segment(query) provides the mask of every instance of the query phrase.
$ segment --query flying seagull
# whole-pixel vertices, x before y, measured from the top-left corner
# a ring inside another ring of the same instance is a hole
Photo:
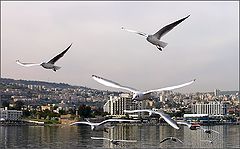
[[[173,120],[172,120],[170,116],[162,111],[159,112],[148,109],[143,109],[141,110],[124,110],[125,113],[129,113],[142,112],[149,112],[149,116],[153,114],[152,113],[160,115],[166,122],[174,128],[177,129],[179,129],[179,127],[178,127],[176,122]]]
[[[168,87],[166,87],[164,88],[151,90],[143,92],[137,90],[133,88],[121,85],[118,83],[114,82],[110,80],[105,79],[101,77],[94,75],[92,75],[92,78],[96,81],[106,86],[112,87],[115,88],[123,89],[129,91],[133,93],[133,98],[131,99],[135,101],[137,100],[141,100],[148,99],[151,95],[151,93],[156,92],[171,90],[179,88],[192,84],[196,79],[192,80],[192,81],[179,85]]]
[[[205,133],[210,134],[213,132],[214,132],[220,135],[220,133],[218,131],[210,129],[206,129],[199,125],[194,125],[188,122],[184,121],[178,121],[177,124],[181,125],[185,125],[186,126],[191,130],[198,130],[199,129],[204,131]]]
[[[205,132],[205,133],[210,134],[213,132],[214,132],[220,135],[220,133],[218,131],[210,129],[206,129],[202,127],[199,128]]]
[[[211,140],[199,140],[202,142],[207,142],[213,144],[213,141]]]
[[[200,125],[194,125],[186,121],[177,121],[178,126],[179,125],[183,125],[187,126],[190,130],[195,130],[199,129]]]
[[[143,36],[147,37],[146,40],[154,45],[161,51],[163,50],[161,49],[167,46],[167,43],[166,43],[162,41],[160,41],[161,37],[163,36],[170,31],[176,26],[182,22],[183,21],[191,15],[188,15],[188,16],[181,19],[170,24],[165,26],[159,30],[159,31],[152,35],[148,35],[145,33],[141,32],[128,29],[127,29],[123,27],[120,29],[126,30],[126,31],[135,33],[140,35]]]
[[[62,67],[56,66],[54,65],[56,61],[57,61],[62,57],[63,57],[65,53],[69,50],[72,45],[72,43],[69,47],[59,54],[46,63],[47,62],[37,63],[23,63],[18,60],[16,60],[16,63],[20,65],[25,67],[38,66],[42,66],[42,67],[47,69],[51,69],[56,72],[57,70],[61,68]]]
[[[135,120],[121,119],[109,119],[102,121],[103,122],[95,123],[89,121],[85,121],[75,122],[69,125],[77,125],[81,124],[90,125],[91,126],[91,130],[95,130],[102,125],[106,123],[113,122],[137,122],[140,120]]]
[[[119,145],[120,142],[137,142],[137,140],[116,140],[107,138],[95,137],[91,137],[91,139],[98,140],[107,140],[111,142],[111,143],[115,145]]]
[[[182,145],[184,143],[179,139],[175,137],[166,137],[168,138],[164,138],[164,139],[160,141],[160,144],[168,140],[170,140],[175,142],[179,141]]]

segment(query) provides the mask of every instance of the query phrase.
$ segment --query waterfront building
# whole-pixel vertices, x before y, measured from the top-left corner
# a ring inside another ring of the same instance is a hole
[[[184,116],[184,121],[193,122],[194,123],[196,122],[199,123],[197,122],[202,123],[208,123],[209,119],[209,115],[207,114],[184,114],[183,118]]]
[[[211,101],[213,102],[205,103],[198,103],[192,104],[192,113],[197,114],[207,114],[211,116],[222,116],[227,114],[227,105],[225,103],[221,103],[216,101]]]
[[[124,110],[130,110],[130,107],[132,107],[131,102],[132,104],[132,99],[130,95],[128,94],[120,94],[120,96],[110,96],[110,99],[105,103],[103,108],[104,110],[104,112],[108,112],[110,115],[115,116],[123,116],[125,115]]]
[[[126,94],[121,94],[118,96],[110,96],[110,99],[104,104],[103,108],[104,112],[106,112],[110,114],[111,116],[122,117],[120,116],[125,116],[125,114],[124,110],[130,110],[145,109],[153,106],[153,102],[151,101],[146,100],[142,101],[134,102],[132,100],[132,96],[129,94],[128,94],[124,93]],[[130,117],[145,117],[145,114],[141,112],[139,113],[137,113],[129,114]],[[148,115],[147,113],[146,115]]]
[[[0,119],[9,120],[19,120],[21,117],[23,113],[21,112],[23,111],[13,110],[8,110],[6,106],[4,110],[4,108],[0,108]]]

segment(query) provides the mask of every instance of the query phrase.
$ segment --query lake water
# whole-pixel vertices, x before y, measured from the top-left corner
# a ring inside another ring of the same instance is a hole
[[[0,126],[0,149],[9,148],[36,148],[47,148],[66,148],[70,149],[79,148],[115,148],[119,147],[124,148],[124,147],[131,148],[240,148],[240,125],[229,125],[209,126],[210,129],[213,129],[221,133],[221,135],[216,134],[218,133],[207,134],[200,130],[190,130],[186,127],[182,127],[178,130],[174,129],[169,126],[150,126],[142,125],[144,126],[130,125],[118,125],[113,128],[110,128],[108,133],[101,131],[91,131],[89,126],[64,126],[66,127],[58,126]],[[136,143],[129,142],[121,143],[117,146],[112,144],[106,140],[92,140],[91,138],[92,136],[97,137],[102,137],[114,139],[137,140]],[[178,138],[184,142],[184,144],[176,143],[171,141],[167,141],[160,144],[159,142],[163,139],[169,136],[174,136]],[[199,140],[213,140],[213,144],[205,142]]]

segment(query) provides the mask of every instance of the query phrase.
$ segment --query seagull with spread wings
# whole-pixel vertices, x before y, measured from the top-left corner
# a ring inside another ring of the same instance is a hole
[[[170,24],[165,26],[159,30],[159,31],[152,35],[148,35],[145,33],[141,32],[128,29],[127,29],[123,27],[121,29],[138,34],[142,36],[145,36],[147,41],[151,43],[157,47],[161,52],[163,50],[161,49],[167,46],[167,43],[166,43],[162,41],[160,41],[161,37],[162,37],[170,31],[176,26],[189,17],[191,15],[188,15],[188,16],[181,19]]]
[[[53,69],[51,70],[56,71],[62,67],[56,66],[54,65],[56,61],[57,62],[61,57],[63,57],[65,53],[69,50],[72,45],[71,43],[71,45],[66,48],[68,49],[66,49],[62,52],[53,58],[49,61],[48,62],[36,63],[25,63],[21,62],[18,60],[16,60],[16,63],[20,65],[25,67],[38,66],[42,66],[44,68],[49,69]]]
[[[178,142],[176,141],[180,142],[182,145],[183,143],[184,142],[179,139],[175,137],[168,137],[164,138],[164,139],[160,141],[160,144],[168,140],[170,140],[176,142]]]
[[[148,99],[151,95],[151,93],[155,92],[166,91],[175,89],[180,88],[191,84],[196,81],[195,80],[195,79],[189,82],[182,84],[174,86],[162,88],[158,89],[150,90],[143,92],[137,90],[133,88],[121,85],[120,84],[107,79],[105,79],[101,77],[94,75],[92,75],[92,78],[96,81],[106,86],[116,88],[125,90],[129,91],[133,93],[133,98],[131,99],[135,101],[138,100],[143,100]]]
[[[137,122],[140,120],[135,120],[121,119],[108,119],[101,122],[97,123],[95,123],[89,121],[85,121],[75,122],[69,125],[78,125],[82,124],[89,125],[91,126],[91,130],[96,130],[96,128],[100,127],[100,126],[110,122]]]
[[[111,142],[111,143],[115,145],[119,145],[120,142],[129,142],[133,143],[138,141],[136,140],[116,140],[107,138],[97,137],[91,137],[91,139],[98,140],[107,140]]]
[[[177,121],[177,124],[181,125],[185,125],[186,126],[191,130],[201,130],[208,134],[211,134],[212,132],[216,133],[220,135],[221,134],[217,131],[212,129],[207,129],[199,125],[194,125],[188,122],[184,121]]]
[[[172,119],[171,118],[170,116],[162,111],[158,112],[159,111],[155,111],[148,109],[144,109],[140,110],[124,110],[125,113],[129,113],[144,112],[149,112],[149,116],[153,114],[153,113],[156,114],[160,115],[166,122],[174,128],[177,129],[179,129],[179,127],[178,127],[176,122]]]

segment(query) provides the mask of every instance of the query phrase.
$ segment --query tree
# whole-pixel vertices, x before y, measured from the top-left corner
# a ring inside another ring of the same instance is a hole
[[[9,103],[11,102],[4,100],[2,103],[2,107],[9,107]]]
[[[23,101],[18,100],[18,101],[15,102],[15,109],[17,110],[21,110],[24,104]]]
[[[80,105],[79,110],[79,115],[82,117],[86,118],[91,117],[92,111],[91,112],[91,107],[89,106],[87,106],[83,104],[84,105]]]
[[[31,114],[32,113],[28,110],[23,110],[23,117],[29,117]]]

